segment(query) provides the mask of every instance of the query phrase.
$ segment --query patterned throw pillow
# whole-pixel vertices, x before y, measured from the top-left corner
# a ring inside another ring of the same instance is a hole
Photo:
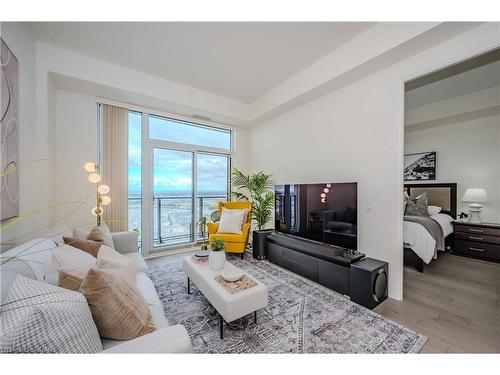
[[[85,297],[79,293],[17,275],[16,279],[10,291],[7,299],[0,309],[0,352],[5,353],[94,353],[102,351],[102,344],[90,310]]]
[[[424,193],[413,199],[407,199],[407,203],[405,213],[405,215],[420,216],[429,216],[428,211],[428,202],[426,193]]]

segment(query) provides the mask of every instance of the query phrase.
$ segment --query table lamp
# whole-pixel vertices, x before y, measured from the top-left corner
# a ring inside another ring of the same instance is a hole
[[[488,197],[485,189],[481,188],[468,188],[465,193],[462,199],[463,202],[469,202],[469,213],[470,211],[469,223],[478,224],[482,223],[481,217],[480,219],[480,214],[482,207],[481,203],[488,202]]]

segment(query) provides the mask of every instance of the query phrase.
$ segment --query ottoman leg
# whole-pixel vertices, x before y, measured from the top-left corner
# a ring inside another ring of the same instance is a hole
[[[223,339],[223,331],[224,323],[223,318],[219,313],[220,319],[220,338]]]
[[[254,323],[257,324],[257,311],[255,311],[254,314]]]
[[[190,294],[191,294],[190,287],[190,279],[188,276],[187,281],[187,293]]]

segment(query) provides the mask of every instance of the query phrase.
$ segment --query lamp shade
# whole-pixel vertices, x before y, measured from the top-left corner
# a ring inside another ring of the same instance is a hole
[[[486,192],[485,189],[481,188],[468,188],[465,193],[462,199],[463,202],[479,203],[488,202],[488,197]]]

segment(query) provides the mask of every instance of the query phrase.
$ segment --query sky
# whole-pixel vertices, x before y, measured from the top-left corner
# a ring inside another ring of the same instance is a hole
[[[162,149],[154,149],[154,194],[164,194],[170,192],[191,192],[193,185],[192,177],[193,157],[192,152]],[[230,133],[226,131],[220,131],[191,125],[163,118],[150,116],[150,138],[200,145],[217,148],[230,149],[231,145]],[[198,189],[198,195],[210,193],[226,193],[227,187],[228,160],[226,156],[198,153],[197,167]],[[129,112],[129,194],[136,195],[141,192],[141,113]]]

